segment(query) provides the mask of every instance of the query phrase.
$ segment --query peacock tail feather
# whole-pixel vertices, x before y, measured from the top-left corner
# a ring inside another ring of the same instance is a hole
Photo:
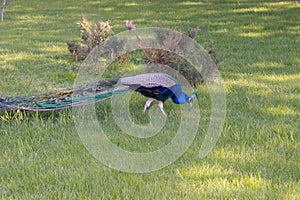
[[[41,95],[36,96],[22,97],[8,97],[0,98],[0,111],[24,110],[33,111],[42,111],[59,110],[75,106],[79,106],[88,104],[104,100],[110,98],[114,95],[126,92],[129,87],[117,84],[119,78],[114,78],[112,79],[102,80],[95,84],[86,84],[82,86],[75,89],[54,93],[49,93]]]

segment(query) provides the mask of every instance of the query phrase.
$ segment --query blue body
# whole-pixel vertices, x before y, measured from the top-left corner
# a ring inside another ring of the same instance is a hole
[[[136,91],[140,92],[143,95],[147,97],[153,98],[163,102],[170,98],[171,98],[174,103],[178,104],[182,104],[187,103],[187,98],[188,100],[189,96],[185,94],[182,90],[180,85],[178,84],[175,85],[169,88],[163,87],[161,86],[148,88],[141,86],[136,89]]]

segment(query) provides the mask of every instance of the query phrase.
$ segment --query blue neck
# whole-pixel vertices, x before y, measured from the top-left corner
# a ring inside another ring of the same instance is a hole
[[[183,92],[179,95],[175,96],[175,95],[171,97],[174,103],[178,104],[182,104],[187,103],[187,100],[188,96]]]
[[[174,103],[179,104],[183,104],[187,102],[187,100],[188,96],[182,91],[180,84],[177,84],[175,85],[170,88],[169,88],[172,92],[172,96],[170,96],[172,99]]]

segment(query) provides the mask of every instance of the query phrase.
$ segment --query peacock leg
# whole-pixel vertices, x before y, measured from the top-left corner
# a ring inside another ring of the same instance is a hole
[[[161,101],[159,101],[158,105],[163,114],[163,115],[167,116],[167,115],[164,110],[163,107],[163,102]]]
[[[155,100],[154,98],[149,98],[146,102],[143,110],[144,114],[149,106],[150,108],[151,103]]]

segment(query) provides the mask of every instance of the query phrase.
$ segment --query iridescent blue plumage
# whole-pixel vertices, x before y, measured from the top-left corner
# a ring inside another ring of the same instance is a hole
[[[194,92],[192,96],[189,96],[183,92],[178,81],[168,74],[160,73],[148,73],[146,74],[141,74],[133,76],[129,76],[120,78],[114,78],[100,81],[95,84],[87,84],[78,88],[66,91],[44,95],[27,97],[23,98],[13,97],[0,98],[0,110],[24,110],[39,111],[60,110],[60,109],[83,105],[107,99],[114,95],[123,93],[130,89],[140,93],[149,98],[144,107],[144,113],[154,100],[158,100],[161,111],[166,115],[163,109],[163,103],[170,98],[174,103],[179,104],[189,103],[191,106],[194,98],[198,98],[198,94]]]

